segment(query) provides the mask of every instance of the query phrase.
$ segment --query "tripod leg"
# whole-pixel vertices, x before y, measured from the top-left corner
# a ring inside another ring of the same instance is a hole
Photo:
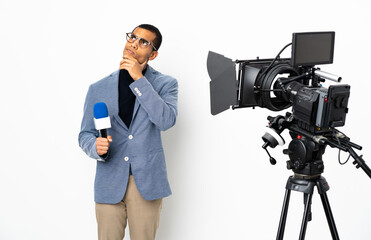
[[[307,194],[305,205],[305,208],[302,222],[301,229],[300,233],[299,240],[304,240],[305,238],[306,230],[308,221],[308,217],[310,213],[312,198],[313,194],[311,193],[309,194]]]
[[[292,190],[286,189],[285,194],[282,211],[281,214],[278,231],[277,234],[276,240],[283,240],[284,233],[286,221],[289,204],[290,197],[291,191]]]
[[[331,233],[333,240],[339,240],[339,236],[337,231],[334,219],[330,206],[329,201],[325,192],[321,193],[323,194],[320,194],[321,199],[324,209],[328,223]]]
[[[309,223],[312,219],[312,218],[311,203],[308,210],[308,218],[307,219]],[[306,193],[304,193],[304,204],[305,206],[308,196],[308,194]]]

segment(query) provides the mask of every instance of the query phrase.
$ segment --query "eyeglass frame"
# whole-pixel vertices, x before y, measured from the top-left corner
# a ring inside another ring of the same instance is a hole
[[[149,45],[152,46],[155,51],[157,51],[157,48],[154,46],[155,45],[146,39],[145,38],[141,38],[137,36],[131,32],[127,33],[126,34],[126,40],[131,43],[133,43],[137,40],[141,41],[142,40],[146,41],[146,43],[147,41]],[[131,38],[128,36],[131,35],[135,36],[135,37],[134,41],[131,42]],[[139,46],[142,46],[140,43]],[[143,48],[148,48],[146,47],[145,47]]]

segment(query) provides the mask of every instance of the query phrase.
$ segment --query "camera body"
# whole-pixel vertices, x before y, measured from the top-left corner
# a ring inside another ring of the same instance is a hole
[[[340,77],[324,72],[314,66],[320,64],[331,64],[333,61],[335,32],[310,32],[308,33],[293,33],[293,40],[273,59],[236,60],[235,62],[216,53],[209,52],[208,63],[208,71],[212,80],[210,84],[211,102],[211,113],[215,115],[229,108],[261,107],[274,111],[280,111],[292,106],[292,115],[296,124],[301,128],[312,133],[321,133],[329,131],[331,128],[343,126],[348,112],[348,102],[350,91],[350,85],[332,85],[327,89],[320,84],[326,80],[338,82],[342,81]],[[288,45],[292,45],[291,58],[282,59],[278,56]],[[235,65],[238,64],[238,76],[236,80]]]
[[[350,85],[331,85],[328,89],[323,87],[309,87],[297,82],[293,82],[288,84],[284,87],[289,96],[290,100],[292,103],[292,111],[294,119],[299,127],[313,133],[327,132],[331,128],[343,126],[345,125],[345,119],[348,112],[347,106],[350,93]]]

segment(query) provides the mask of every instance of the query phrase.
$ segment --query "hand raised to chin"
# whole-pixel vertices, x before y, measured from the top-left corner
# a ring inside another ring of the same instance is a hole
[[[141,64],[134,58],[129,55],[125,55],[124,54],[123,59],[120,63],[120,70],[123,69],[127,70],[134,81],[135,81],[143,77],[142,71],[146,66],[148,62],[148,58],[144,63]]]

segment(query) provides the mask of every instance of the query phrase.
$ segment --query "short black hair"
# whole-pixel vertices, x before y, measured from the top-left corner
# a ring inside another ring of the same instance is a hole
[[[158,28],[150,24],[142,24],[138,26],[133,30],[133,33],[135,29],[138,28],[146,29],[146,30],[150,31],[156,35],[156,37],[153,42],[154,46],[158,51],[160,47],[162,42],[162,36]]]

